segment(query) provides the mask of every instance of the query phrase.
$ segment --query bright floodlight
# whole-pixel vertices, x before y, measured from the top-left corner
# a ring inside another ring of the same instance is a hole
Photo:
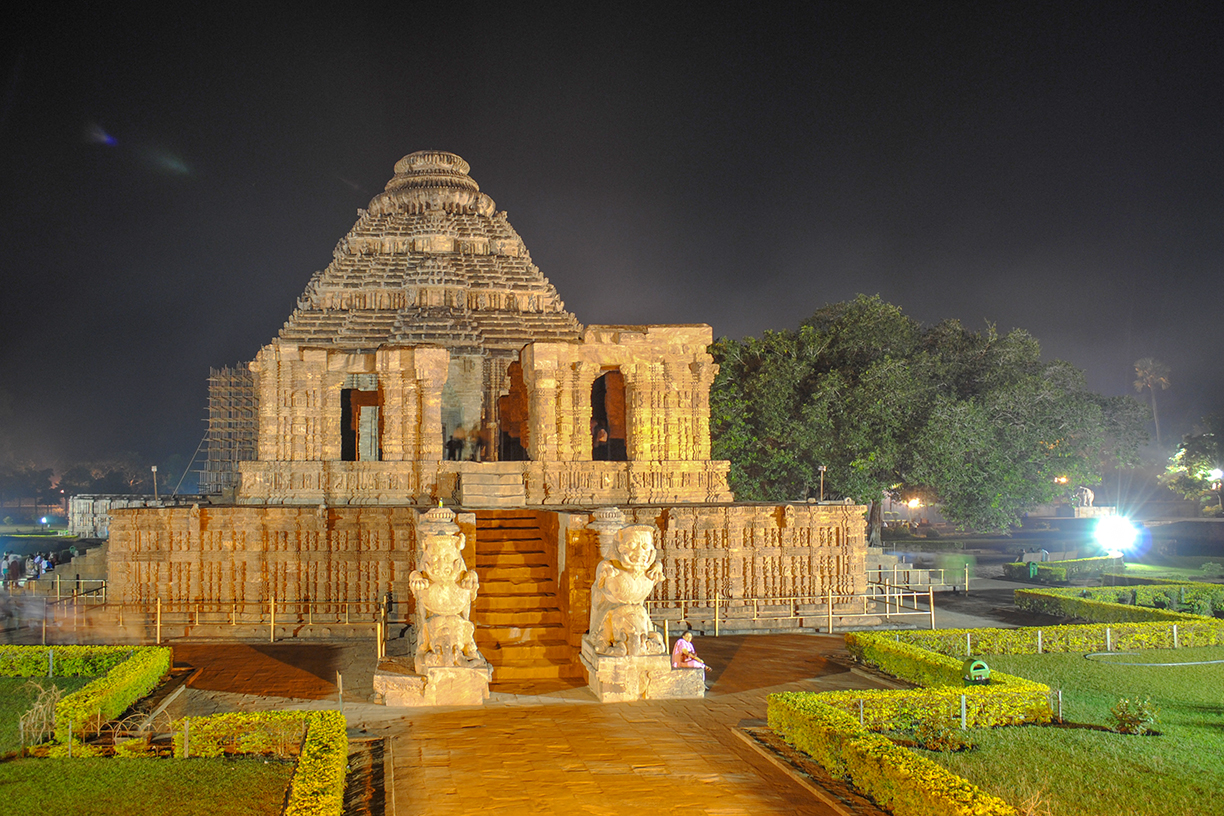
[[[1098,543],[1112,555],[1116,553],[1120,554],[1131,547],[1137,538],[1138,532],[1136,528],[1128,519],[1118,516],[1109,516],[1100,519],[1097,524],[1095,535]]]
[[[1211,470],[1208,475],[1210,479],[1217,481],[1221,480],[1224,476],[1224,471],[1219,468],[1214,468],[1216,469]]]

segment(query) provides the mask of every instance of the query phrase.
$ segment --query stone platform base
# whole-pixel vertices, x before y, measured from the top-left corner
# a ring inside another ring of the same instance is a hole
[[[601,702],[620,702],[647,699],[702,699],[705,693],[705,669],[672,669],[669,655],[611,657],[597,654],[589,636],[584,636],[581,651],[581,661],[588,678],[588,685]]]
[[[380,661],[373,680],[374,691],[382,696],[383,704],[390,707],[451,706],[481,706],[489,696],[488,687],[492,672],[491,668],[432,667],[419,674],[413,669],[412,658],[385,657]]]

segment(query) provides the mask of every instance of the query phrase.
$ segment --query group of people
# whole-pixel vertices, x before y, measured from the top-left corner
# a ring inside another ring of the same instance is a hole
[[[15,553],[4,553],[0,558],[0,577],[5,588],[15,587],[26,580],[36,580],[59,564],[54,553],[46,554],[38,553],[25,557]]]

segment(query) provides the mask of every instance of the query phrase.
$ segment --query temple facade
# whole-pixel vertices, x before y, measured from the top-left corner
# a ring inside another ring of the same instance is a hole
[[[325,269],[314,274],[280,333],[246,366],[214,371],[210,383],[210,457],[202,487],[216,492],[212,504],[116,511],[111,522],[110,593],[115,600],[250,603],[266,598],[357,601],[390,593],[407,608],[421,513],[441,503],[456,510],[458,526],[474,545],[461,552],[484,586],[472,614],[479,638],[496,638],[498,627],[536,633],[529,641],[557,646],[547,661],[575,664],[575,650],[589,612],[588,571],[598,559],[598,536],[586,526],[596,508],[617,507],[634,523],[654,526],[666,579],[654,590],[653,601],[680,609],[748,603],[861,592],[865,582],[862,507],[837,504],[737,505],[726,481],[730,463],[710,459],[709,392],[718,369],[707,350],[713,339],[709,325],[584,326],[568,311],[506,218],[469,175],[467,162],[454,154],[425,150],[400,159],[386,188],[363,210]],[[490,641],[483,647],[495,667],[514,663],[501,650]],[[753,627],[804,626],[801,619]]]

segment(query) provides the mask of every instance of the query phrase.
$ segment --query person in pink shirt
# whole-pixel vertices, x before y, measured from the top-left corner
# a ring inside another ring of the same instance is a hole
[[[683,636],[677,639],[672,652],[672,668],[705,668],[706,664],[698,658],[692,645],[692,632],[686,632]]]

